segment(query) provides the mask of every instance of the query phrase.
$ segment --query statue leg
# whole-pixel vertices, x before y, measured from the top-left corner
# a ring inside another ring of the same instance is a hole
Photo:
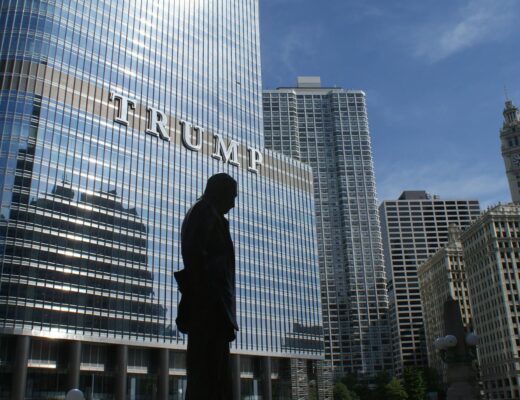
[[[193,330],[188,336],[187,365],[187,383],[186,400],[228,400],[232,399],[232,381],[231,366],[228,337],[228,330],[218,322],[213,323],[201,329]]]

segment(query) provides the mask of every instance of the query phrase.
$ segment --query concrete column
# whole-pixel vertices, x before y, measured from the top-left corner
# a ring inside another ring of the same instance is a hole
[[[333,399],[333,372],[332,365],[330,360],[321,360],[316,362],[317,364],[317,379],[318,399]]]
[[[67,363],[67,392],[72,389],[79,389],[80,372],[81,354],[81,342],[77,341],[72,341],[66,344],[68,358]]]
[[[168,400],[169,386],[169,349],[158,349],[156,355],[156,361],[157,383],[157,400]]]
[[[262,384],[263,400],[272,400],[272,392],[271,369],[271,357],[262,357],[261,361],[262,365],[261,366],[263,379],[262,380]]]
[[[291,367],[291,378],[292,394],[292,398],[296,400],[303,400],[309,398],[309,381],[307,371],[306,361],[301,359],[290,359]]]
[[[24,400],[25,396],[27,376],[27,371],[30,346],[30,336],[19,336],[16,338],[15,353],[12,380],[12,400]]]
[[[114,390],[115,396],[115,400],[125,400],[127,391],[127,376],[128,354],[128,346],[124,345],[118,345],[115,350],[116,354],[115,377],[115,386]]]
[[[231,366],[232,370],[233,390],[233,400],[240,400],[241,398],[241,392],[240,369],[240,355],[235,354],[231,354]]]

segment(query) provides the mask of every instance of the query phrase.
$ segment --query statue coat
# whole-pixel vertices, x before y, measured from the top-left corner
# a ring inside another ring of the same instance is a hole
[[[181,332],[189,334],[193,329],[207,327],[207,323],[217,317],[221,319],[222,325],[226,330],[226,336],[230,342],[235,339],[235,331],[239,330],[236,317],[235,282],[235,255],[233,243],[231,239],[228,220],[217,212],[216,208],[204,196],[195,203],[187,213],[182,225],[181,234],[182,255],[185,269],[175,274],[182,296],[176,321],[178,327]]]

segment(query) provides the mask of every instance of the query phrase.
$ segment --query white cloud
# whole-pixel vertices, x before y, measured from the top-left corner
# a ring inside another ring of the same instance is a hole
[[[378,197],[380,201],[395,199],[405,190],[425,190],[429,193],[438,195],[444,199],[476,199],[480,201],[483,208],[499,202],[509,202],[510,198],[506,175],[500,168],[490,169],[488,164],[483,163],[470,165],[459,162],[438,162],[420,166],[395,165],[391,168],[378,169]]]
[[[415,56],[426,58],[434,62],[444,59],[456,53],[480,44],[496,41],[502,39],[513,32],[518,16],[517,12],[519,4],[518,0],[470,0],[465,6],[456,11],[453,17],[442,15],[447,21],[432,21],[428,24],[417,29],[411,33],[413,42]]]
[[[299,27],[297,26],[290,29],[288,33],[281,38],[280,43],[280,58],[285,67],[290,71],[294,73],[301,73],[301,68],[297,64],[297,60],[300,60],[314,56],[319,46],[319,40],[322,34],[322,28],[318,25],[313,26]]]

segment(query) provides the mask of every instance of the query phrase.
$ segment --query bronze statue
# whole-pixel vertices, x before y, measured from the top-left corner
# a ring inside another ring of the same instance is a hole
[[[237,194],[237,183],[229,174],[222,173],[209,177],[203,196],[188,210],[182,225],[181,235],[182,255],[185,268],[175,274],[182,296],[176,321],[179,330],[188,335],[187,359],[187,383],[186,400],[228,400],[232,398],[232,386],[229,349],[229,345],[236,337],[235,332],[239,330],[236,319],[235,280],[235,257],[233,244],[230,234],[228,220],[223,216],[234,207]]]

